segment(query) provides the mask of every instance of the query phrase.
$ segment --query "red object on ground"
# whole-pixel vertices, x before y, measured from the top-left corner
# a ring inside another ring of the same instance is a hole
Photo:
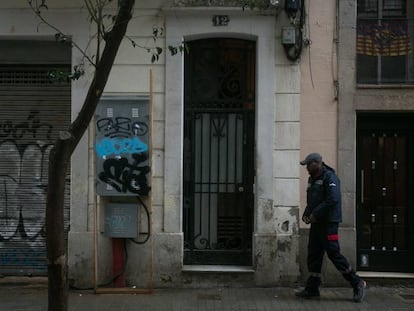
[[[113,283],[114,287],[126,287],[124,270],[125,266],[125,239],[123,238],[112,238],[112,243],[113,265],[113,279],[114,277]]]

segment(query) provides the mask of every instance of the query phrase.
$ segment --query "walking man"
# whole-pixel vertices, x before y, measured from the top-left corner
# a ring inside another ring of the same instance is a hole
[[[302,219],[306,224],[311,224],[309,235],[308,246],[307,264],[309,275],[305,287],[302,291],[296,292],[296,296],[304,298],[312,298],[320,296],[319,287],[321,284],[321,272],[323,259],[325,251],[336,268],[351,285],[353,289],[353,300],[360,303],[364,299],[365,293],[366,282],[359,277],[352,268],[345,257],[340,252],[338,229],[339,224],[342,220],[341,201],[340,182],[334,170],[322,161],[322,156],[318,153],[310,153],[304,160],[299,163],[306,166],[309,175],[307,190],[307,205],[303,214]]]

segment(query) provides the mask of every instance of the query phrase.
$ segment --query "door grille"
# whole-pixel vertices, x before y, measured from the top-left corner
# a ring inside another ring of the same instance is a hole
[[[243,40],[221,38],[189,41],[189,54],[185,59],[185,117],[184,140],[184,235],[185,241],[184,260],[185,264],[231,264],[250,265],[251,261],[253,200],[254,100],[254,42]]]

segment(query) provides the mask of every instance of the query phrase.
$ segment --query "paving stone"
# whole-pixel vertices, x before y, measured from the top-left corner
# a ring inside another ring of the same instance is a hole
[[[69,311],[164,311],[271,311],[275,310],[288,311],[333,311],[366,311],[370,310],[381,311],[403,311],[414,310],[414,287],[400,286],[385,287],[381,286],[372,286],[367,288],[366,297],[362,303],[353,303],[352,298],[352,289],[340,287],[336,288],[321,288],[321,299],[309,300],[299,299],[294,296],[295,289],[284,287],[262,288],[222,288],[200,289],[156,289],[153,294],[96,294],[92,291],[70,291],[69,300]],[[0,290],[0,311],[40,311],[47,310],[47,287],[37,288],[22,286],[1,285]]]

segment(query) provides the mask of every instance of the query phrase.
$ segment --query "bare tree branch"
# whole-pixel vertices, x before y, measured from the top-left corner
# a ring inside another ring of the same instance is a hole
[[[32,3],[33,1],[31,0],[27,0],[30,7],[36,16],[40,19],[42,23],[46,25],[50,28],[56,31],[62,41],[65,37],[65,41],[69,36],[65,35],[61,30],[47,21],[42,15],[40,11],[41,8],[46,8],[47,10],[47,6],[45,4],[45,0],[43,0],[41,5],[39,6],[34,7]],[[72,41],[71,40],[71,44],[82,54],[84,58],[88,60],[88,61],[91,65],[96,66],[95,62],[87,55],[85,51],[76,44],[76,42]]]

